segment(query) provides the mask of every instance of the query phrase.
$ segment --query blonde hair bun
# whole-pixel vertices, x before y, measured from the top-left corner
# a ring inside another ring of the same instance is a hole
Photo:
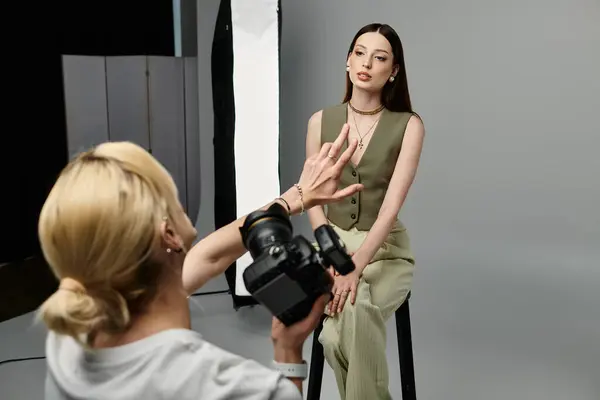
[[[38,229],[42,251],[52,270],[61,282],[61,287],[41,305],[39,315],[49,329],[82,341],[81,337],[97,331],[121,331],[127,328],[133,314],[141,309],[155,294],[163,267],[153,260],[160,245],[160,228],[164,216],[170,217],[181,208],[175,184],[165,168],[144,149],[132,142],[108,142],[78,155],[62,171],[41,210]]]

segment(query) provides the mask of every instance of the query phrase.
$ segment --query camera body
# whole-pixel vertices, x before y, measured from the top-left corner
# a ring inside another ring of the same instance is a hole
[[[330,265],[343,276],[355,270],[355,266],[342,241],[330,225],[325,224],[315,229],[315,237],[320,249],[316,249],[307,239],[300,235],[293,237],[293,228],[286,211],[279,203],[275,203],[266,210],[258,211],[249,214],[240,230],[244,246],[249,250],[254,262],[244,270],[243,278],[246,288],[256,301],[264,306],[285,325],[289,326],[305,318],[310,312],[316,300],[322,295],[331,292],[333,281],[327,269]]]

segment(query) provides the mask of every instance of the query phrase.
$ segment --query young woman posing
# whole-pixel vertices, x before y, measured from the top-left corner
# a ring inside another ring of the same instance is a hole
[[[358,147],[349,164],[344,168],[340,181],[342,187],[362,183],[365,189],[355,195],[324,207],[315,207],[307,212],[313,229],[326,222],[331,224],[353,254],[356,270],[347,276],[335,276],[334,295],[327,308],[328,314],[319,340],[324,346],[326,359],[334,371],[341,399],[350,400],[390,400],[386,354],[386,321],[404,302],[411,288],[414,265],[408,235],[398,216],[416,173],[424,138],[424,129],[421,119],[412,111],[400,38],[390,25],[371,24],[362,28],[351,42],[347,60],[346,94],[343,103],[317,112],[309,120],[307,138],[307,157],[314,156],[325,142],[331,141],[346,122],[351,126],[349,137],[358,140]]]

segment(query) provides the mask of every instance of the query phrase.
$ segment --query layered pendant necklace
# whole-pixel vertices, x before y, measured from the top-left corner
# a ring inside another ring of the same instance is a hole
[[[360,139],[359,140],[358,147],[361,151],[364,146],[363,139],[367,137],[373,130],[373,129],[381,117],[381,115],[376,119],[367,132],[363,135],[361,135],[356,119],[355,114],[368,115],[374,115],[381,112],[385,107],[382,105],[376,109],[369,111],[365,111],[359,110],[352,106],[352,105],[349,101],[349,105],[353,112],[352,114],[356,130],[358,135]]]

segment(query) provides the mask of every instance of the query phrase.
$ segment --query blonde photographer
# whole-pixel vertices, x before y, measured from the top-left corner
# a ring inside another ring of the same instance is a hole
[[[204,340],[200,334],[191,330],[188,294],[225,269],[245,252],[238,228],[244,223],[242,218],[208,236],[188,252],[197,233],[178,200],[177,188],[167,171],[144,149],[129,142],[113,142],[100,145],[79,155],[63,170],[44,204],[39,221],[39,236],[44,254],[60,284],[58,290],[47,299],[38,312],[49,330],[46,347],[48,367],[45,394],[46,400],[87,399],[215,399],[301,399],[302,379],[286,379],[281,372],[227,352]],[[338,191],[338,181],[341,171],[357,147],[353,141],[340,156],[340,150],[349,133],[346,125],[335,142],[325,144],[320,153],[307,160],[298,183],[275,200],[289,208],[290,214],[297,214],[302,210],[335,201],[361,190],[360,184]],[[302,344],[318,322],[328,299],[322,296],[306,319],[290,327],[285,327],[274,319],[272,333],[275,365],[301,365]]]

